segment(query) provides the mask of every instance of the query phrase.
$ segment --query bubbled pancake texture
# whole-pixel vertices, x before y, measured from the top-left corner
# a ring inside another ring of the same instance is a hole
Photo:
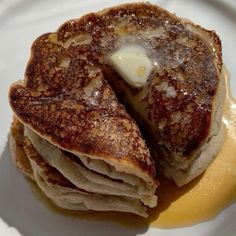
[[[100,13],[89,14],[77,20],[71,20],[62,25],[56,33],[45,34],[37,39],[32,46],[32,55],[26,70],[26,79],[24,84],[19,83],[12,86],[10,92],[10,102],[16,114],[22,122],[29,125],[41,135],[62,148],[88,154],[115,158],[119,160],[127,160],[134,165],[138,166],[150,175],[155,177],[155,169],[152,160],[136,124],[118,101],[113,90],[108,83],[109,79],[104,71],[108,67],[117,79],[121,78],[112,70],[106,57],[119,46],[121,31],[135,37],[135,42],[145,42],[145,46],[154,50],[156,62],[158,66],[145,88],[146,92],[141,100],[148,118],[155,126],[155,137],[160,145],[164,146],[168,153],[180,153],[184,155],[197,147],[207,135],[209,130],[212,107],[212,101],[217,89],[221,67],[221,62],[215,63],[215,55],[207,43],[185,27],[178,18],[162,9],[150,4],[142,3],[115,7]],[[209,36],[213,39],[214,43],[219,45],[219,39],[213,32],[209,32]],[[141,91],[130,89],[134,95]],[[154,35],[141,33],[154,31]],[[132,37],[125,42],[133,42]],[[166,93],[171,87],[172,93]],[[157,28],[159,33],[155,34]]]

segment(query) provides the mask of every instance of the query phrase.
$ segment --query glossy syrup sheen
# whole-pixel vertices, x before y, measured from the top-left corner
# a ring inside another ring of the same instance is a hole
[[[157,207],[149,210],[149,216],[147,220],[129,213],[99,212],[73,213],[56,208],[39,192],[38,188],[33,188],[38,197],[45,202],[48,207],[58,214],[64,214],[69,217],[75,217],[84,220],[105,221],[118,223],[130,227],[147,227],[149,226],[161,228],[170,228],[188,226],[208,220],[213,218],[224,209],[231,204],[236,201],[236,103],[230,94],[229,83],[229,75],[225,67],[223,75],[224,75],[226,82],[227,90],[224,108],[223,121],[226,127],[225,139],[224,144],[221,150],[214,161],[203,174],[190,183],[183,187],[179,188],[171,182],[165,179],[160,179],[161,185],[158,192],[159,194],[159,203]]]

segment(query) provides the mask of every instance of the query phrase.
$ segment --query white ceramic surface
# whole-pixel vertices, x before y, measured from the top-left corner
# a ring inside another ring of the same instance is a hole
[[[14,0],[10,1],[4,0],[0,0],[0,122],[0,209],[0,236],[6,236],[19,235],[18,231],[24,236],[61,236],[68,235],[73,236],[81,235],[85,236],[94,235],[130,236],[139,235],[153,235],[164,236],[168,235],[215,236],[236,236],[236,204],[232,205],[220,214],[216,219],[190,227],[167,230],[163,229],[147,228],[128,229],[115,223],[103,222],[91,222],[58,214],[45,207],[45,205],[32,193],[32,189],[28,182],[16,169],[11,162],[7,140],[12,114],[8,104],[7,97],[8,88],[11,83],[23,77],[24,71],[30,52],[30,47],[34,39],[43,33],[56,30],[64,21],[72,18],[76,18],[88,12],[100,10],[107,7],[121,3],[129,2],[126,0],[70,0],[58,1],[54,0],[46,1]],[[236,36],[236,0],[157,0],[152,2],[164,7],[180,16],[190,19],[194,22],[210,29],[215,29],[221,38],[223,46],[223,55],[224,61],[231,74],[232,79],[231,86],[234,95],[236,95],[236,68],[235,64],[236,50],[235,42]],[[16,229],[9,228],[8,225],[15,228]]]

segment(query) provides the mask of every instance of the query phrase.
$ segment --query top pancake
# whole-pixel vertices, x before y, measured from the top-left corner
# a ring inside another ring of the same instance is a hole
[[[213,99],[217,88],[222,64],[221,59],[220,41],[214,32],[205,31],[206,37],[210,37],[213,44],[218,47],[214,52],[205,39],[189,29],[191,24],[182,22],[177,17],[158,7],[145,3],[123,5],[96,13],[89,14],[77,20],[71,20],[62,25],[56,33],[45,34],[37,39],[32,46],[31,57],[26,70],[24,82],[20,82],[12,85],[9,96],[12,108],[19,119],[49,141],[64,149],[84,154],[114,159],[137,166],[154,178],[156,169],[136,124],[118,101],[113,90],[119,94],[119,90],[111,80],[110,75],[118,80],[122,80],[109,64],[108,55],[119,47],[123,43],[144,43],[147,48],[152,48],[150,52],[157,61],[158,67],[154,71],[146,86],[140,90],[128,88],[132,94],[142,93],[143,90],[147,91],[141,101],[145,104],[144,109],[150,122],[156,124],[156,138],[167,147],[169,151],[186,153],[196,148],[207,135],[209,130]],[[168,96],[161,89],[167,85],[175,90],[174,95]],[[178,119],[180,110],[187,121]],[[164,129],[159,128],[163,124],[165,125]],[[108,83],[112,84],[112,89]]]

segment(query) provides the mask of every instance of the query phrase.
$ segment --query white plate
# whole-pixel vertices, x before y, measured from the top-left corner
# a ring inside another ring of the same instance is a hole
[[[216,219],[190,227],[167,230],[152,228],[145,228],[129,229],[114,223],[81,220],[77,218],[68,217],[54,212],[47,208],[32,192],[32,188],[23,176],[19,173],[11,162],[9,150],[7,143],[7,136],[12,116],[7,99],[7,93],[9,85],[13,82],[23,77],[24,71],[30,52],[30,46],[36,37],[46,32],[54,31],[66,20],[72,18],[76,18],[88,12],[100,10],[106,7],[126,2],[122,0],[105,0],[101,1],[89,0],[40,1],[18,0],[10,1],[0,0],[0,75],[1,79],[0,94],[0,131],[0,151],[1,155],[0,162],[0,219],[0,235],[13,235],[14,230],[6,231],[7,226],[3,227],[5,222],[9,225],[16,228],[24,236],[61,236],[68,235],[72,236],[79,235],[111,235],[115,236],[126,235],[184,235],[231,236],[236,235],[235,227],[236,211],[236,204],[231,206],[220,214]],[[191,19],[192,21],[210,29],[215,29],[222,40],[224,61],[232,76],[231,87],[235,96],[236,94],[236,68],[235,64],[236,50],[235,42],[236,36],[236,2],[233,0],[171,0],[162,0],[158,1],[150,1],[166,8],[180,16]]]

